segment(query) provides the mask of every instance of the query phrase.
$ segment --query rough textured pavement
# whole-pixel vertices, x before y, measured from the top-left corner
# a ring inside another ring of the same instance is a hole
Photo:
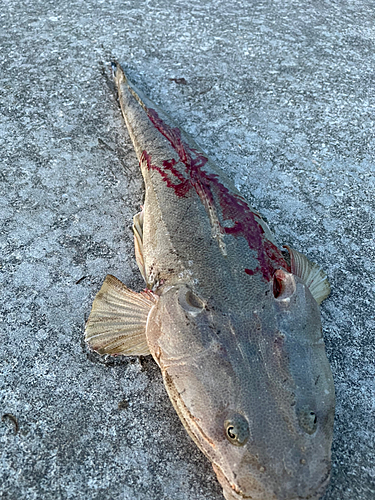
[[[289,243],[322,265],[328,273],[333,292],[322,306],[325,339],[338,394],[333,451],[333,478],[324,500],[369,500],[375,498],[374,407],[374,338],[375,90],[375,36],[374,1],[227,1],[93,1],[27,1],[3,0],[0,15],[1,272],[0,389],[0,498],[10,500],[30,499],[139,500],[222,500],[221,491],[210,466],[186,434],[167,398],[156,364],[150,358],[105,360],[88,352],[82,341],[84,324],[94,296],[108,271],[138,291],[143,286],[134,258],[130,221],[142,202],[143,188],[137,162],[108,77],[108,65],[113,58],[121,61],[135,82],[195,137],[205,150],[232,176],[242,193],[265,215],[280,244]]]

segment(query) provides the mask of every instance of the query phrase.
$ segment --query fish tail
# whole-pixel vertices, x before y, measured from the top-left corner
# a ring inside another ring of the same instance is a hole
[[[111,64],[112,74],[113,78],[116,83],[116,85],[124,84],[130,87],[129,82],[120,64],[116,61],[112,61]]]
[[[114,79],[116,79],[118,70],[119,68],[120,67],[118,62],[116,61],[112,61],[111,63],[112,75]]]

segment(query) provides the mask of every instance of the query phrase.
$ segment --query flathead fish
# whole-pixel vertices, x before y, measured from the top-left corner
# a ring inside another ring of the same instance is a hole
[[[288,246],[280,251],[265,221],[244,199],[227,176],[201,151],[200,147],[165,114],[130,83],[119,65],[114,65],[114,74],[123,115],[138,158],[145,184],[145,198],[143,210],[134,217],[134,236],[136,260],[148,288],[137,294],[109,274],[94,301],[85,334],[87,343],[100,354],[152,355],[161,370],[165,386],[172,403],[189,435],[211,462],[226,500],[278,500],[319,499],[330,478],[330,460],[334,412],[334,385],[325,350],[318,306],[331,291],[325,274],[302,254]]]

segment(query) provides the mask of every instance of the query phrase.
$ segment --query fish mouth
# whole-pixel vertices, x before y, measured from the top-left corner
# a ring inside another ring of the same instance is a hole
[[[247,499],[251,500],[254,497],[245,495],[237,486],[232,483],[230,483],[220,467],[212,462],[212,466],[219,482],[223,488],[223,493],[226,500],[240,500]],[[276,500],[276,498],[272,499],[269,500]]]
[[[229,481],[219,466],[215,464],[212,464],[214,470],[217,476],[219,482],[223,488],[223,493],[226,500],[279,500],[275,493],[268,492],[263,488],[262,492],[258,491],[255,496],[247,495],[235,485]],[[319,500],[323,495],[330,480],[331,470],[329,469],[327,473],[317,488],[311,493],[305,496],[297,496],[289,497],[283,496],[281,500]]]

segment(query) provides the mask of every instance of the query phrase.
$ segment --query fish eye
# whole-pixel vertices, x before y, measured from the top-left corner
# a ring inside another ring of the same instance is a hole
[[[204,309],[205,305],[203,301],[193,292],[185,287],[184,287],[179,290],[178,301],[181,307],[187,312],[193,315],[193,316],[198,314]]]
[[[225,435],[231,444],[238,446],[243,446],[247,441],[250,435],[248,421],[240,414],[236,413],[232,413],[224,422]]]
[[[309,408],[307,407],[303,407],[303,408],[299,410],[298,415],[299,424],[304,431],[309,434],[313,434],[316,431],[317,427],[317,417],[316,413]]]

